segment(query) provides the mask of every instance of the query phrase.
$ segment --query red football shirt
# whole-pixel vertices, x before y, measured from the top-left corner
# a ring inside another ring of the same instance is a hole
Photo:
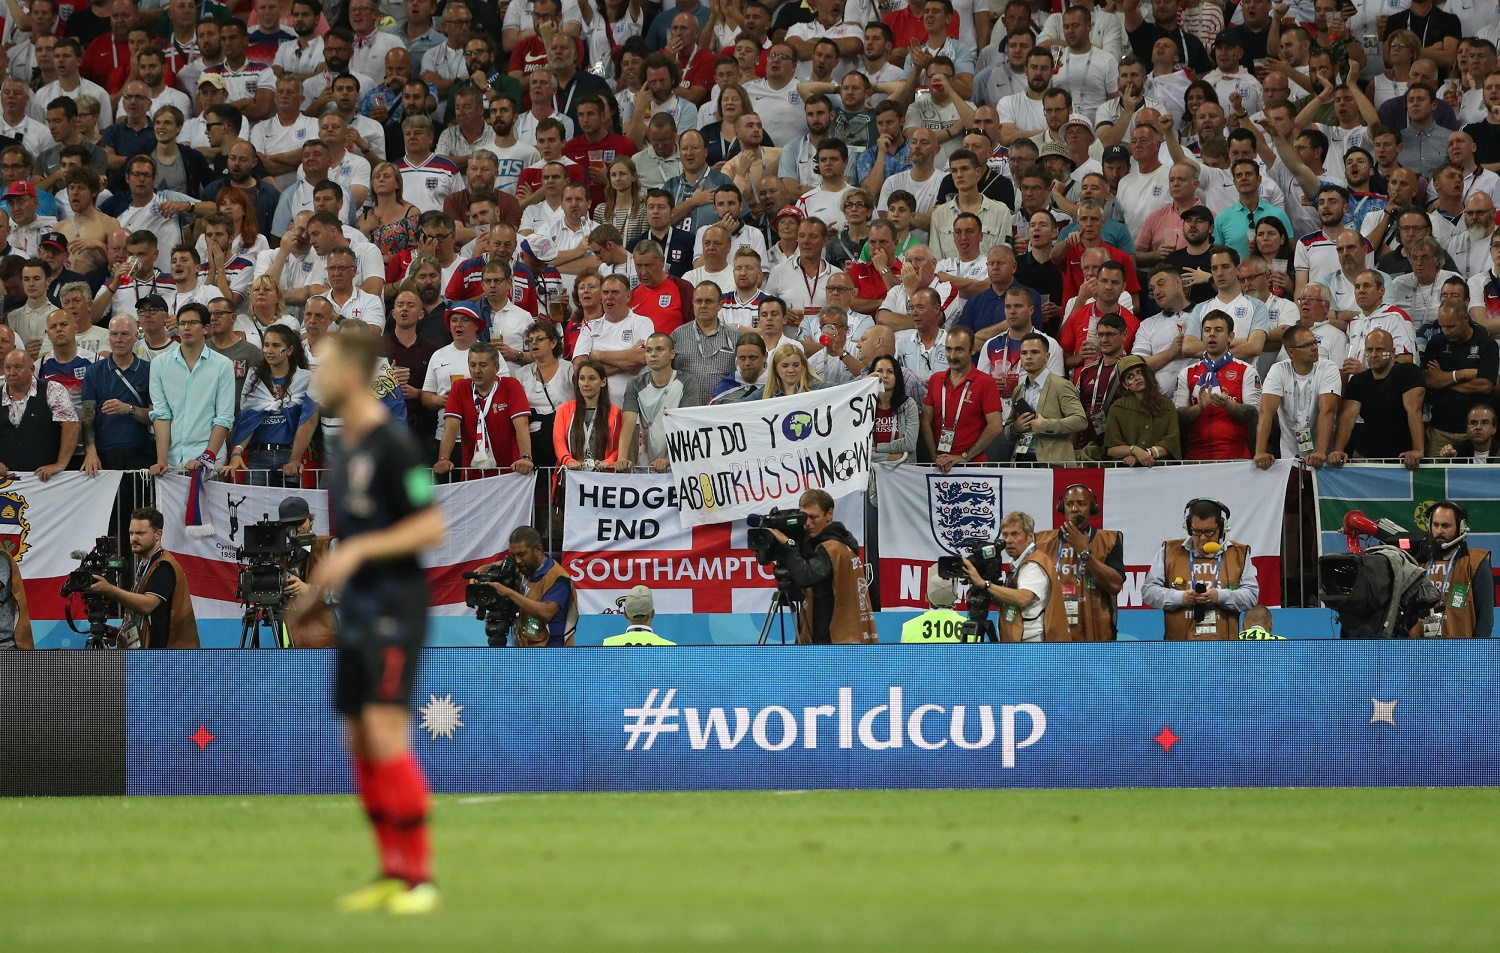
[[[488,444],[488,454],[499,468],[509,468],[520,457],[513,420],[519,417],[529,417],[530,407],[521,383],[513,377],[507,376],[496,379],[485,417],[485,431]],[[464,467],[470,466],[476,449],[480,409],[477,405],[472,378],[454,382],[445,407],[444,418],[458,419],[460,426],[460,458]]]
[[[593,205],[606,201],[606,183],[594,183],[588,180],[587,171],[589,163],[602,163],[607,173],[608,166],[618,157],[634,155],[638,150],[634,142],[629,137],[616,133],[610,133],[598,142],[591,142],[583,135],[575,136],[564,144],[563,155],[584,168],[584,181],[588,183]]]
[[[1074,310],[1065,320],[1059,334],[1058,340],[1065,355],[1077,354],[1087,339],[1090,329],[1096,322],[1097,317],[1101,316],[1095,302],[1090,303]],[[1130,354],[1140,322],[1129,310],[1122,307],[1118,312],[1119,316],[1124,319],[1127,327],[1124,345],[1124,353]]]
[[[691,304],[692,289],[686,282],[669,275],[661,284],[651,289],[640,283],[632,293],[629,309],[651,320],[656,331],[668,334],[693,319]]]
[[[952,449],[948,451],[938,450],[939,454],[948,453],[960,455],[972,449],[985,430],[987,415],[992,412],[1003,413],[997,384],[993,378],[971,366],[969,374],[959,384],[954,385],[949,371],[938,372],[930,378],[924,404],[933,410],[933,437],[940,442],[944,431],[951,429],[954,433]],[[973,462],[987,462],[987,457],[982,447],[980,452],[971,458]]]
[[[1078,293],[1078,288],[1086,281],[1081,265],[1081,257],[1086,249],[1081,245],[1073,245],[1069,247],[1065,263],[1062,269],[1064,278],[1064,303]],[[1133,257],[1129,254],[1106,243],[1102,246],[1114,261],[1120,262],[1125,271],[1125,290],[1136,296],[1141,289]]]

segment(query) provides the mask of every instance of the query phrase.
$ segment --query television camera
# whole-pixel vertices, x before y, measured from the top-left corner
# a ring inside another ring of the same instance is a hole
[[[468,581],[465,588],[465,605],[475,610],[475,617],[485,623],[485,631],[490,647],[506,647],[509,631],[517,618],[518,608],[514,602],[494,589],[489,583],[495,583],[517,591],[521,583],[521,573],[513,556],[507,555],[503,560],[480,571],[463,573],[462,577]]]
[[[106,596],[90,591],[97,575],[113,585],[124,589],[129,582],[115,537],[99,536],[90,551],[73,550],[71,557],[80,561],[78,567],[68,573],[61,588],[61,596],[65,601],[65,619],[70,629],[79,634],[87,633],[86,648],[95,649],[119,647],[119,627],[107,625],[107,619],[120,617],[117,604]],[[72,602],[70,598],[74,593],[82,596],[88,628],[84,631],[76,626],[72,612]]]
[[[993,622],[990,618],[991,601],[983,589],[971,586],[966,599],[969,620],[961,627],[961,637],[965,642],[998,641],[998,636]],[[1004,551],[1000,543],[984,540],[963,540],[956,544],[983,578],[990,583],[1000,583],[1004,577]],[[956,580],[967,580],[968,574],[963,564],[964,556],[947,556],[938,558],[937,569],[940,578]]]
[[[799,509],[776,508],[763,515],[753,515],[747,518],[747,546],[754,554],[759,565],[772,567],[777,590],[759,633],[758,644],[767,644],[773,619],[779,620],[781,643],[786,644],[786,620],[783,612],[794,615],[800,606],[802,593],[793,582],[784,563],[785,548],[778,545],[772,531],[778,530],[799,547],[806,542],[805,516]]]
[[[260,627],[270,627],[272,643],[286,647],[291,645],[282,621],[289,599],[286,588],[293,575],[300,575],[317,537],[313,534],[299,534],[294,531],[307,517],[273,519],[264,513],[262,520],[244,527],[244,544],[235,550],[240,566],[237,594],[242,606],[242,628],[241,647],[260,647]]]
[[[1413,533],[1385,518],[1375,522],[1356,509],[1347,513],[1342,524],[1349,552],[1324,555],[1318,559],[1319,599],[1337,613],[1341,638],[1382,638],[1407,637],[1413,625],[1438,601],[1438,593],[1428,578],[1424,566],[1431,549],[1427,535]],[[1373,538],[1377,545],[1366,546],[1364,539]]]

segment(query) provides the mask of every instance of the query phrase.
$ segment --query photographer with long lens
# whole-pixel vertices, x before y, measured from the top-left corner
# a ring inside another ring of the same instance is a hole
[[[180,564],[160,546],[165,520],[156,508],[142,507],[132,511],[129,526],[129,544],[136,563],[132,587],[127,590],[96,574],[88,591],[118,603],[125,611],[120,637],[122,647],[183,649],[199,647],[199,636],[185,573]]]
[[[791,582],[804,592],[798,623],[798,642],[802,644],[837,644],[874,643],[878,641],[858,541],[843,525],[834,521],[834,500],[825,490],[812,489],[804,492],[798,501],[803,518],[803,538],[800,542],[790,538],[779,528],[770,528],[770,534],[781,547],[779,559],[788,572]]]
[[[571,577],[543,548],[541,536],[534,528],[522,526],[514,530],[509,538],[509,557],[480,567],[472,577],[509,601],[515,612],[516,644],[520,647],[573,647],[577,621],[576,601]],[[524,593],[502,581],[489,581],[485,577],[492,574],[509,575],[519,585],[524,583]],[[496,644],[491,632],[491,645]]]
[[[29,650],[34,648],[25,588],[17,563],[7,550],[0,548],[0,651],[15,649]]]
[[[1452,500],[1443,500],[1431,505],[1427,514],[1429,525],[1426,572],[1441,599],[1412,629],[1413,637],[1440,638],[1489,638],[1493,627],[1494,603],[1490,552],[1471,548],[1465,540],[1469,532],[1466,508]]]
[[[1025,513],[1014,511],[1004,517],[1001,526],[1001,541],[1010,562],[1010,571],[1004,585],[989,580],[965,555],[963,562],[970,584],[981,592],[989,601],[1002,607],[998,638],[1004,642],[1065,641],[1068,635],[1067,620],[1061,599],[1055,597],[1058,591],[1056,576],[1049,562],[1036,550],[1034,518]]]

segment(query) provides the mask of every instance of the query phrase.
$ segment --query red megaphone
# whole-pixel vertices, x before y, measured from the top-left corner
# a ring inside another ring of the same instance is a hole
[[[1358,510],[1350,510],[1344,517],[1342,529],[1345,535],[1348,549],[1351,553],[1363,553],[1363,548],[1361,541],[1361,536],[1375,536],[1379,528],[1377,523]]]

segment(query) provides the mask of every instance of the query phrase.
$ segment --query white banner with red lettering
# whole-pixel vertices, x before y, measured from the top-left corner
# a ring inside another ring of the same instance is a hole
[[[562,563],[575,581],[581,614],[618,614],[624,594],[637,584],[652,589],[658,613],[764,613],[776,588],[771,568],[758,565],[746,542],[746,520],[683,527],[676,482],[670,474],[618,474],[569,471],[563,477],[566,498]],[[863,539],[863,492],[838,500],[834,515],[856,538]]]
[[[97,537],[112,533],[112,517],[122,473],[105,471],[91,477],[79,472],[62,472],[43,482],[30,472],[15,472],[0,478],[0,544],[16,561],[25,586],[29,616],[34,620],[64,619],[61,589],[65,577],[80,564],[71,552],[92,550]],[[74,616],[82,619],[82,609],[77,608]],[[118,545],[129,548],[123,539]]]
[[[1278,606],[1281,598],[1280,554],[1286,490],[1291,464],[1280,460],[1267,470],[1257,470],[1248,460],[1150,468],[1080,468],[1020,469],[956,468],[946,475],[931,467],[879,464],[876,469],[879,520],[878,555],[881,608],[926,607],[926,577],[940,556],[959,555],[959,541],[998,538],[1002,516],[1016,510],[1033,516],[1038,530],[1057,528],[1064,519],[1055,506],[1067,487],[1081,483],[1093,489],[1101,505],[1093,525],[1123,532],[1126,581],[1119,598],[1120,608],[1142,607],[1141,584],[1163,541],[1184,537],[1183,516],[1187,502],[1199,497],[1212,497],[1231,509],[1229,538],[1249,545],[1258,571],[1262,605]]]
[[[241,613],[237,592],[239,566],[234,553],[244,542],[244,527],[267,517],[276,519],[281,499],[294,494],[305,499],[313,516],[315,533],[328,534],[328,494],[326,490],[259,487],[212,481],[205,483],[204,517],[214,533],[201,537],[187,537],[184,516],[189,485],[187,477],[168,475],[157,479],[158,505],[167,521],[162,545],[183,563],[198,618],[238,618]],[[431,589],[432,614],[461,615],[473,611],[464,607],[462,574],[507,552],[509,534],[519,526],[530,525],[535,475],[508,474],[437,486],[434,500],[447,517],[448,533],[444,545],[423,555],[421,560]]]

